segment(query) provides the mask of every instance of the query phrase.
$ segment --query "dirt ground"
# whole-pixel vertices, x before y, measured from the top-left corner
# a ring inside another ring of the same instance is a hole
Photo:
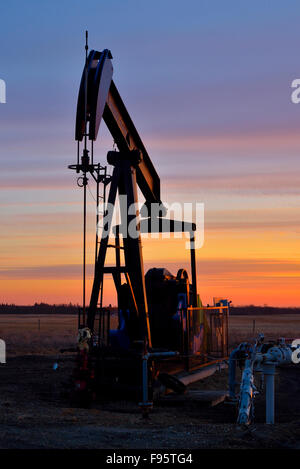
[[[9,448],[102,448],[113,449],[150,448],[154,449],[249,448],[300,448],[300,367],[296,365],[279,369],[276,378],[276,425],[264,425],[265,401],[263,392],[257,396],[255,403],[255,424],[248,428],[241,428],[235,424],[236,416],[236,407],[230,404],[222,403],[214,407],[205,407],[196,402],[174,403],[162,403],[155,405],[148,420],[142,419],[140,411],[135,402],[104,402],[95,404],[89,409],[82,409],[71,407],[68,395],[68,385],[75,359],[74,354],[62,354],[58,352],[60,346],[73,345],[76,323],[74,318],[65,318],[63,326],[48,320],[46,329],[46,318],[42,318],[39,326],[37,318],[32,318],[32,325],[22,317],[16,328],[16,317],[5,326],[4,318],[0,318],[0,336],[8,341],[8,356],[6,365],[0,365],[0,449]],[[223,370],[204,380],[193,384],[189,389],[206,389],[223,390],[227,389],[227,370]],[[247,334],[252,332],[250,319],[246,318]],[[20,335],[22,328],[24,333],[24,344]],[[27,330],[20,324],[25,320]],[[54,371],[53,366],[57,362],[59,367]],[[292,329],[290,321],[286,328]],[[44,345],[39,350],[39,343]]]
[[[236,411],[233,405],[222,403],[214,407],[204,407],[195,402],[190,402],[179,404],[157,404],[151,413],[149,420],[142,419],[140,411],[135,402],[106,402],[94,404],[91,409],[71,408],[67,393],[68,382],[74,363],[74,356],[22,356],[12,358],[0,368],[0,448],[135,448],[286,448],[300,448],[300,401],[298,397],[300,378],[300,369],[295,366],[280,370],[276,379],[276,425],[270,426],[264,424],[264,394],[257,396],[255,409],[256,423],[248,429],[235,426]],[[227,370],[222,370],[204,381],[192,385],[191,389],[227,389]],[[54,371],[53,365],[56,361],[60,366]]]

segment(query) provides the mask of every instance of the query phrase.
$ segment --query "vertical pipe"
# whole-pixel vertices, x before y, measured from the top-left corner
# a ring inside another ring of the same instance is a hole
[[[231,352],[229,360],[229,368],[228,372],[229,384],[229,395],[231,399],[235,399],[236,397],[235,389],[236,387],[236,364],[237,360],[236,355],[237,355],[238,347]]]
[[[84,134],[84,147],[86,150],[87,144],[87,98],[88,74],[88,68],[87,64],[88,54],[88,31],[86,31],[86,35],[85,54],[85,93],[84,110],[85,108],[84,115],[85,115],[84,124],[85,129]]]
[[[96,269],[96,265],[98,253],[98,238],[99,238],[98,234],[99,214],[99,185],[100,183],[99,178],[100,168],[100,164],[98,164],[97,170],[97,174],[96,193],[96,231],[95,250],[95,267]]]
[[[86,186],[87,182],[86,173],[86,169],[82,169],[84,170],[83,180],[84,196],[84,205],[83,236],[83,324],[85,327],[86,313],[86,253]],[[86,31],[85,36],[86,36],[85,51],[85,86],[84,119],[84,124],[85,128],[84,135],[84,151],[82,159],[82,163],[84,168],[86,168],[86,161],[83,161],[88,154],[87,149],[87,90],[88,82],[87,84],[88,74],[87,62],[88,46],[88,31]]]
[[[84,175],[84,204],[83,225],[83,326],[85,326],[86,312],[86,298],[85,300],[86,294],[86,176]]]
[[[108,318],[107,316],[107,344],[109,347],[110,343],[110,315],[111,311],[109,308],[107,311]]]
[[[184,330],[184,315],[182,307],[180,311],[181,325],[181,353],[184,354],[184,339],[185,335]]]
[[[229,305],[226,310],[226,354],[228,357],[229,349],[229,329],[228,325],[229,315]]]
[[[120,298],[121,278],[121,274],[120,270],[121,264],[121,255],[120,250],[121,248],[120,241],[119,226],[117,223],[116,227],[115,240],[115,255],[116,265],[117,269],[114,277],[117,293],[117,297],[118,305],[120,305]]]
[[[275,374],[275,364],[265,364],[263,368],[264,373],[265,377],[266,395],[266,424],[275,424],[275,378],[274,380]]]
[[[143,356],[142,363],[142,367],[143,385],[142,383],[143,391],[143,405],[146,406],[148,402],[148,361],[148,357],[146,354]]]
[[[193,311],[188,308],[187,309],[187,371],[189,371],[190,365],[190,358],[189,360],[190,352],[190,338],[191,320],[191,315]]]
[[[193,292],[193,306],[195,307],[199,306],[197,304],[197,286],[196,267],[195,248],[195,239],[194,232],[190,232],[190,245],[191,265],[192,280]]]
[[[106,184],[104,179],[103,194],[102,198],[103,206],[103,218],[104,218],[106,203]],[[100,294],[100,306],[102,309],[103,305],[103,301],[104,283],[104,275],[102,275],[102,278]],[[106,175],[106,167],[105,169],[105,177]]]
[[[117,268],[120,269],[121,264],[120,251],[120,240],[119,229],[119,225],[116,226],[115,244],[115,248],[116,264]],[[119,270],[118,271],[119,275],[121,275]]]

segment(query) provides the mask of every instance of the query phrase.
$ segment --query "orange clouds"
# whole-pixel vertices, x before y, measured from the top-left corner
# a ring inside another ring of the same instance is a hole
[[[171,176],[167,174],[162,179],[162,190],[172,199],[195,201],[198,197],[205,198],[205,244],[197,253],[199,290],[205,304],[210,302],[213,296],[226,296],[236,304],[254,303],[276,305],[299,305],[300,273],[300,204],[297,198],[300,194],[300,178],[297,169],[283,164],[275,169],[263,171],[253,165],[252,172],[226,164],[226,160],[216,159],[213,166],[207,156],[203,175],[202,160],[203,155],[214,155],[231,154],[238,162],[244,157],[246,162],[252,153],[257,159],[264,151],[269,154],[273,151],[283,160],[288,152],[300,154],[300,138],[296,132],[273,132],[266,134],[256,134],[217,135],[213,137],[189,136],[172,136],[159,139],[145,139],[148,148],[157,153],[161,151],[164,157],[159,160],[165,173],[173,171]],[[2,201],[1,248],[1,290],[0,301],[23,304],[41,301],[66,303],[70,301],[81,303],[82,217],[82,192],[76,187],[71,175],[62,172],[58,174],[40,172],[25,175],[13,175],[5,179],[1,189]],[[184,248],[185,240],[143,240],[144,267],[167,267],[174,275],[179,267],[189,267],[189,252]],[[88,293],[90,289],[93,274],[95,215],[94,203],[89,194],[88,234]],[[106,302],[115,303],[112,280],[106,280]],[[187,155],[178,170],[173,153]],[[188,174],[182,173],[189,161],[193,162]],[[113,252],[109,253],[108,261],[113,262]]]

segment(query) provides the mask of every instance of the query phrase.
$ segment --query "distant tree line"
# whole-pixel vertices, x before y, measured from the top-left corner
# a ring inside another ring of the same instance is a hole
[[[26,306],[11,304],[0,304],[0,314],[77,314],[79,306],[71,303],[67,304],[52,305],[44,303],[35,303],[34,305]]]
[[[0,304],[0,314],[78,314],[79,305],[70,303],[66,304],[52,305],[44,303],[35,303],[34,305],[26,306],[11,304]],[[300,314],[300,307],[274,307],[265,305],[263,306],[248,305],[244,306],[234,306],[230,305],[230,315],[268,315],[291,314]]]
[[[265,305],[263,306],[248,305],[244,306],[230,306],[230,315],[271,315],[292,314],[300,314],[300,307],[274,307]]]

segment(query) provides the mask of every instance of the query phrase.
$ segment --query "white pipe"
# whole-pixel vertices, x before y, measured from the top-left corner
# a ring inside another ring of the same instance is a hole
[[[254,390],[253,367],[253,363],[251,359],[247,359],[245,362],[245,367],[242,375],[242,379],[240,389],[240,399],[238,419],[238,424],[249,424],[251,419],[251,415],[252,402]]]

